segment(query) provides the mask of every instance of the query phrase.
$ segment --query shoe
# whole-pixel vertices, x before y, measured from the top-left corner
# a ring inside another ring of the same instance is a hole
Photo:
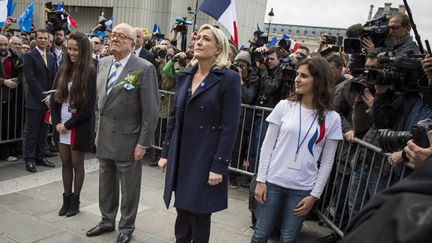
[[[248,181],[240,183],[240,186],[243,188],[250,188],[250,183],[251,182]]]
[[[6,160],[9,162],[13,162],[18,160],[18,158],[14,156],[9,156]]]
[[[26,161],[25,163],[26,169],[28,172],[34,173],[36,172],[36,168],[34,163],[30,161]]]
[[[150,166],[154,167],[158,166],[158,162],[160,158],[158,157],[156,157],[156,158],[150,161],[149,164]]]
[[[55,165],[51,162],[50,162],[45,158],[41,160],[37,160],[36,163],[36,165],[48,167],[55,167]]]
[[[229,186],[230,189],[237,189],[241,187],[239,185],[238,182],[234,181],[230,181]]]
[[[98,224],[94,227],[86,232],[86,236],[89,237],[97,236],[103,234],[107,232],[111,232],[115,230],[115,228],[113,227],[104,227]]]
[[[79,198],[79,193],[78,195],[72,194],[70,198],[70,206],[68,211],[67,212],[66,216],[69,217],[76,215],[79,211],[79,207],[80,203]]]
[[[334,233],[330,233],[332,234],[319,238],[316,242],[317,243],[334,243],[340,240],[341,238],[338,234]]]
[[[124,233],[120,233],[117,239],[117,243],[125,243],[129,242],[131,238],[131,234]]]
[[[63,204],[61,208],[58,213],[59,216],[63,216],[66,215],[66,212],[67,214],[70,207],[70,201],[72,194],[67,194],[63,193]]]

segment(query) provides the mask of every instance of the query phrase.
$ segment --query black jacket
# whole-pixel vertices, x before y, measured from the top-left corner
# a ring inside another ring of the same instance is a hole
[[[274,108],[281,99],[287,97],[281,97],[281,89],[283,85],[283,67],[279,64],[273,70],[261,69],[259,70],[260,78],[260,86],[255,104],[259,106],[263,106],[267,107]]]
[[[90,75],[88,82],[88,86],[87,95],[88,99],[86,105],[80,108],[78,108],[74,116],[69,119],[64,125],[68,130],[75,129],[75,141],[72,147],[72,149],[77,151],[88,152],[91,148],[94,143],[95,119],[95,113],[96,89],[96,71],[94,70]],[[54,95],[51,95],[50,105],[51,111],[51,116],[53,127],[57,124],[61,123],[61,109],[62,103],[57,103],[54,99]],[[54,128],[54,139],[57,143],[59,140],[59,136],[58,132]]]

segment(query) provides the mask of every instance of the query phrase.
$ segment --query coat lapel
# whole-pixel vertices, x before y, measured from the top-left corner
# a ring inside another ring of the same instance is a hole
[[[204,92],[209,89],[220,81],[221,79],[219,74],[223,73],[223,70],[217,69],[215,69],[211,71],[201,83],[200,85],[192,96],[189,102],[191,101]]]
[[[105,65],[100,66],[100,69],[98,75],[98,83],[99,81],[98,88],[98,99],[100,99],[100,103],[101,105],[100,110],[102,111],[107,99],[106,90],[108,74],[112,61],[108,62],[105,62]],[[113,58],[111,57],[110,57],[111,59]]]
[[[133,65],[135,61],[134,59],[136,58],[134,54],[132,53],[128,61],[122,71],[118,77],[118,78],[115,85],[116,85],[124,80],[127,75],[128,74],[134,71],[133,69]],[[110,103],[111,101],[115,99],[116,96],[120,93],[123,88],[121,87],[114,87],[108,95],[106,101],[106,103]]]

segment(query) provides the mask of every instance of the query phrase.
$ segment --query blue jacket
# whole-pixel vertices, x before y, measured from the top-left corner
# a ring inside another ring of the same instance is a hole
[[[165,183],[164,200],[168,208],[171,199],[172,191],[175,191],[175,202],[174,206],[194,213],[210,213],[222,210],[227,208],[228,185],[227,180],[228,168],[239,124],[241,98],[240,77],[238,73],[226,68],[212,70],[189,99],[188,96],[196,67],[186,69],[179,73],[177,78],[176,93],[172,110],[170,114],[166,135],[163,144],[162,157],[168,159]],[[207,183],[210,171],[223,175],[223,181],[219,185],[211,186]]]

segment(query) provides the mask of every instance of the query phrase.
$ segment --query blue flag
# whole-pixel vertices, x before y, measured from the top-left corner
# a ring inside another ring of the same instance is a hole
[[[6,1],[2,1],[0,4],[0,27],[4,27],[3,26],[8,17],[12,16],[13,12],[15,8],[16,4],[11,1],[13,0],[8,0]]]
[[[152,33],[158,33],[158,28],[157,24],[154,24],[153,30]]]
[[[107,31],[111,30],[113,23],[113,16],[111,16],[111,18],[107,21],[105,22],[106,30],[109,30]]]
[[[271,41],[268,42],[268,45],[271,46],[276,46],[277,42],[277,38],[275,37],[273,37]]]
[[[63,6],[62,3],[58,3],[60,4],[57,4],[56,10],[58,11],[62,11],[63,10]]]
[[[18,23],[21,31],[24,32],[30,32],[33,21],[34,9],[34,2],[32,1],[27,8],[18,19]]]
[[[284,33],[284,34],[282,38],[282,39],[287,40],[289,40],[289,36]]]
[[[16,4],[11,1],[13,0],[8,0],[7,7],[7,14],[8,18],[10,15],[11,17],[13,13],[16,6]]]

